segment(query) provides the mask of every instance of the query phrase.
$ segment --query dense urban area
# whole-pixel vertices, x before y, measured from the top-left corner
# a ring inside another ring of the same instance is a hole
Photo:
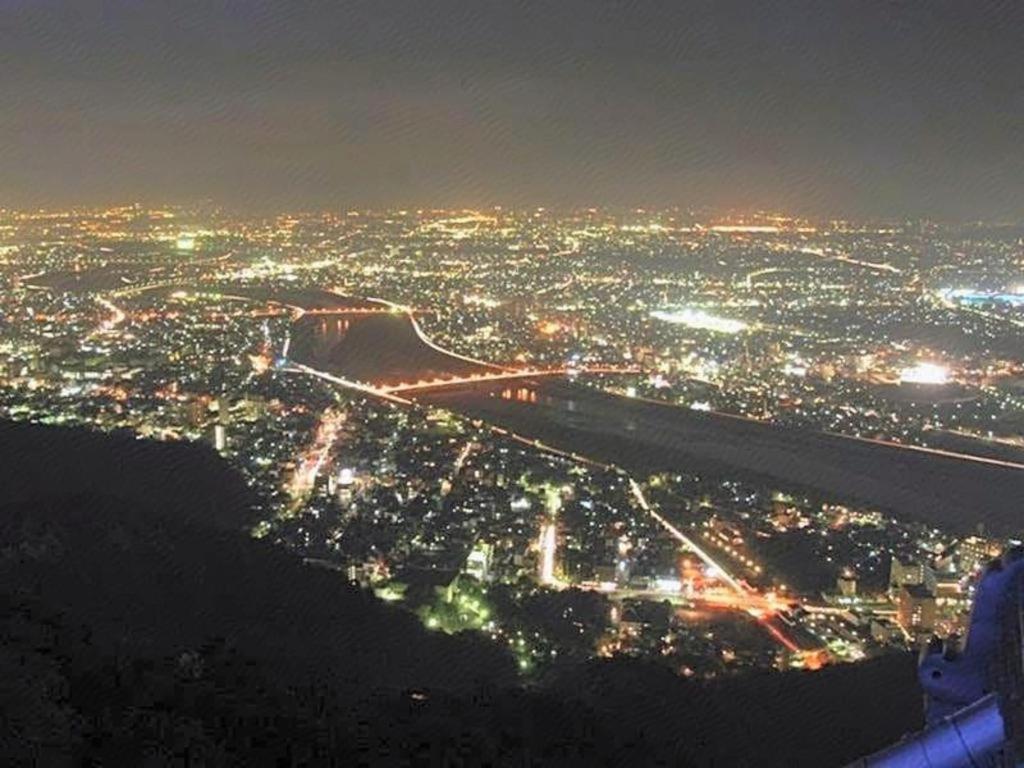
[[[927,637],[964,631],[977,570],[1022,534],[1019,519],[986,503],[950,512],[944,493],[888,498],[872,487],[874,472],[927,470],[977,472],[959,486],[1005,497],[1024,474],[1024,251],[1020,227],[902,222],[805,221],[767,214],[733,217],[681,210],[350,211],[251,218],[209,207],[161,209],[130,206],[101,210],[0,212],[0,417],[126,431],[148,438],[207,442],[246,477],[260,504],[252,534],[404,608],[437,633],[474,632],[511,649],[524,679],[592,657],[641,656],[686,677],[713,678],[753,669],[818,668],[914,647]],[[835,453],[842,478],[802,472],[815,439]],[[652,447],[679,422],[695,434],[662,452]],[[733,456],[715,451],[730,440],[740,443]]]

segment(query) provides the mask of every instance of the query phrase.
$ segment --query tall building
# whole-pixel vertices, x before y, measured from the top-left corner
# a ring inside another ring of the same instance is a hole
[[[844,568],[837,578],[837,589],[841,597],[850,598],[855,597],[857,593],[857,577],[851,568]]]
[[[1003,548],[998,541],[978,536],[967,536],[958,543],[957,550],[960,573],[970,573],[982,567],[994,558],[998,558]]]
[[[219,424],[227,426],[230,422],[230,403],[226,395],[221,395],[216,399],[217,407],[217,420]]]
[[[216,450],[220,453],[224,453],[227,448],[227,429],[225,425],[221,423],[219,423],[214,426],[214,445]]]
[[[468,574],[476,578],[481,581],[489,581],[491,577],[491,569],[493,558],[493,545],[487,542],[482,541],[477,543],[468,555],[465,570]]]
[[[908,632],[915,635],[929,634],[936,628],[937,610],[937,603],[935,593],[923,584],[912,584],[901,587],[897,597],[897,618],[901,626]]]
[[[899,595],[900,588],[908,586],[923,586],[934,596],[937,586],[937,580],[934,570],[927,563],[915,561],[907,561],[894,557],[890,567],[889,590],[890,597],[895,598]]]
[[[206,423],[208,413],[206,403],[200,398],[196,397],[188,400],[183,404],[182,409],[183,419],[186,425],[192,429],[201,429]]]

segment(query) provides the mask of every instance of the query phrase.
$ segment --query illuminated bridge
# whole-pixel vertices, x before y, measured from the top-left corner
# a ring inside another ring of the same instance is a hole
[[[405,393],[449,387],[538,377],[561,376],[568,376],[580,374],[633,374],[641,372],[638,368],[625,366],[587,366],[583,367],[565,367],[514,369],[476,373],[460,376],[444,377],[394,385],[380,385],[375,388],[388,394]]]

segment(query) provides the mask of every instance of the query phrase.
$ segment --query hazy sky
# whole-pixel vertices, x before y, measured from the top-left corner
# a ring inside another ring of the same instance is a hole
[[[371,0],[197,1],[0,0],[0,205],[202,200],[259,208],[355,205],[704,205],[817,213],[1024,218],[1024,2],[844,2],[840,0],[724,2],[576,0]]]

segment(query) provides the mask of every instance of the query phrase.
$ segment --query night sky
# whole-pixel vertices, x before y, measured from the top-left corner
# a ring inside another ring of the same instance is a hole
[[[192,2],[0,0],[0,206],[213,200],[251,210],[341,206],[523,205],[705,206],[824,215],[1024,219],[1024,2],[905,2],[723,2],[575,0],[425,0]]]

